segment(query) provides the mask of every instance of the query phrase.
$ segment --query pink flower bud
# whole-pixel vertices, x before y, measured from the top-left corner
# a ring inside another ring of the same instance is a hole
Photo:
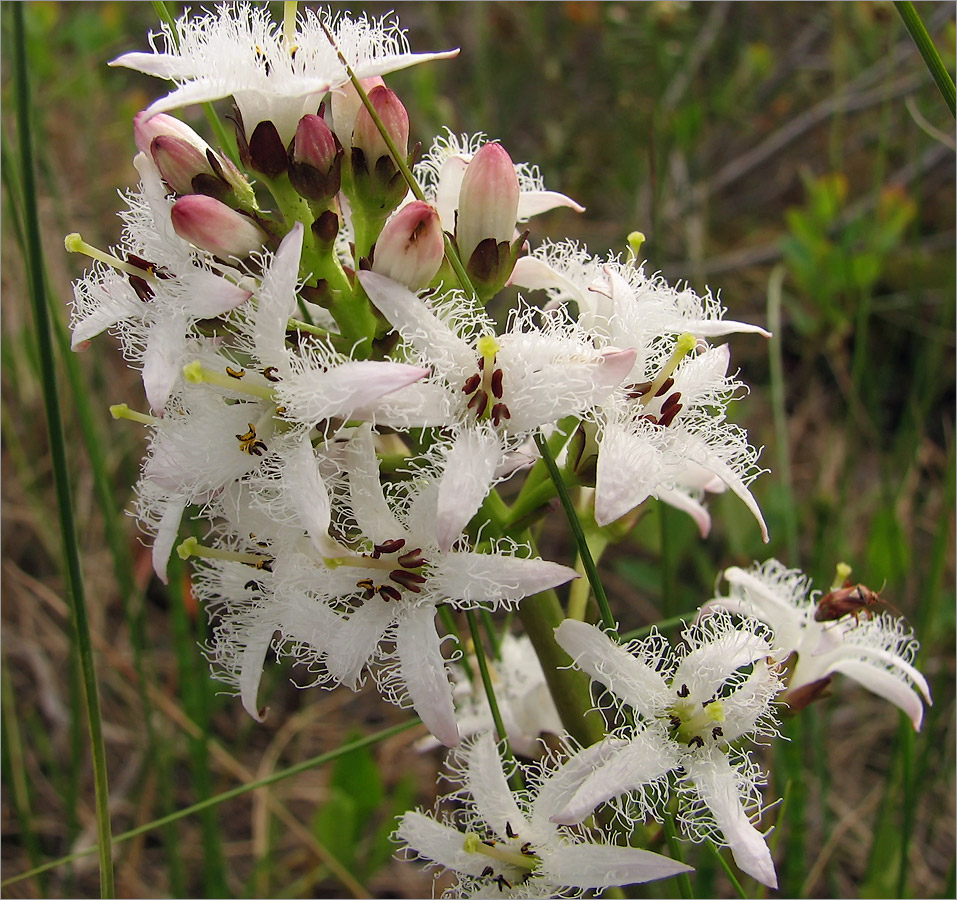
[[[153,140],[161,136],[178,138],[195,147],[203,156],[210,146],[191,128],[179,119],[166,114],[158,114],[148,118],[146,111],[142,111],[134,117],[134,139],[138,149],[146,154],[150,154]]]
[[[151,154],[165,182],[177,194],[189,194],[194,191],[193,180],[197,174],[214,175],[204,152],[184,139],[166,134],[161,134],[153,139],[150,149]]]
[[[402,208],[386,223],[375,244],[372,271],[384,275],[414,291],[420,290],[428,285],[439,269],[444,255],[444,243],[439,215],[434,207],[423,201],[413,201]]]
[[[379,118],[395,144],[400,155],[404,158],[408,154],[409,120],[407,111],[395,93],[384,86],[377,86],[369,92],[369,99]],[[357,115],[352,138],[353,149],[359,149],[364,153],[367,166],[369,170],[373,169],[377,160],[381,157],[390,155],[384,140],[366,107],[362,106]]]
[[[177,234],[194,245],[224,259],[232,257],[244,258],[254,251],[261,250],[267,236],[254,222],[214,198],[202,195],[191,194],[177,199],[171,210],[172,225]]]
[[[487,143],[473,156],[466,169],[460,190],[456,231],[456,241],[463,262],[467,264],[479,243],[490,238],[497,243],[512,240],[516,222],[520,189],[513,162],[503,147],[497,143]]]
[[[159,114],[147,119],[145,111],[134,116],[134,138],[139,149],[152,157],[164,180],[171,190],[179,194],[202,193],[248,207],[255,207],[255,194],[247,179],[228,158],[217,153],[189,126],[172,116]]]
[[[358,112],[363,105],[358,93],[350,80],[334,90],[331,94],[331,108],[332,128],[339,140],[343,148],[348,149],[352,147],[352,138]],[[360,79],[360,84],[367,94],[378,86],[384,86],[384,81],[381,76]]]
[[[341,184],[341,168],[343,152],[334,134],[322,118],[318,115],[308,114],[301,118],[293,143],[288,172],[291,183],[300,195],[314,202],[330,201],[339,191]]]
[[[292,158],[295,162],[308,164],[323,174],[328,174],[340,152],[335,136],[322,117],[310,114],[301,118],[294,138]]]

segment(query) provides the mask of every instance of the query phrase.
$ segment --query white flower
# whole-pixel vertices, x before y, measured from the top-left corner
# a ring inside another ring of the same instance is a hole
[[[337,498],[334,516],[340,543],[330,550],[322,528],[329,520],[321,481],[308,473],[318,464],[301,461],[293,475],[283,466],[283,497],[275,498],[269,511],[278,520],[304,520],[311,543],[285,549],[274,546],[268,601],[254,607],[262,614],[245,630],[264,624],[282,632],[275,646],[302,660],[316,673],[316,683],[342,683],[356,690],[370,664],[379,663],[376,673],[383,695],[394,704],[412,706],[439,741],[450,746],[459,741],[450,684],[434,620],[439,602],[458,608],[497,608],[513,606],[523,597],[564,583],[576,575],[572,569],[543,560],[517,557],[518,546],[502,541],[483,554],[469,550],[464,538],[447,551],[439,546],[436,508],[440,482],[426,473],[402,497],[386,496],[380,483],[371,429],[364,425],[341,453],[347,500]],[[243,686],[243,704],[254,717],[259,717],[256,695],[264,654],[239,653],[229,646],[237,629],[229,623],[214,651],[221,668],[232,672],[230,681]],[[250,619],[249,601],[239,598],[236,611],[244,623]],[[303,515],[312,508],[322,511],[310,521]]]
[[[460,882],[446,893],[447,897],[480,896],[527,897],[579,896],[588,889],[600,893],[608,887],[648,882],[690,871],[690,867],[650,851],[612,844],[584,828],[555,825],[553,817],[563,797],[563,779],[543,770],[535,789],[513,792],[509,787],[493,737],[487,732],[456,753],[450,763],[451,777],[463,786],[454,796],[468,804],[455,818],[447,817],[442,821],[417,811],[404,814],[394,836],[405,845],[408,853],[456,872]]]
[[[527,635],[515,635],[508,633],[500,640],[500,660],[488,659],[497,703],[510,745],[515,752],[531,758],[539,751],[538,737],[543,733],[561,734],[563,727],[538,658]],[[493,718],[481,679],[477,678],[470,680],[461,664],[452,665],[453,694],[459,731],[463,738],[494,728]],[[434,748],[438,743],[431,735],[416,744],[422,750]],[[469,664],[473,673],[479,672],[474,657],[469,657]]]
[[[145,392],[153,412],[161,414],[180,380],[188,342],[195,338],[194,321],[225,315],[245,303],[252,295],[246,285],[240,286],[237,271],[213,262],[211,255],[197,250],[174,233],[170,219],[171,205],[154,162],[141,152],[133,161],[141,177],[140,189],[127,195],[128,209],[120,214],[125,223],[123,245],[117,259],[125,264],[126,272],[99,263],[74,286],[72,347],[76,350],[107,328],[117,331],[127,358],[142,368]]]
[[[680,821],[692,840],[707,837],[728,843],[738,867],[764,884],[776,888],[775,866],[763,837],[751,822],[761,810],[760,773],[745,752],[729,747],[738,738],[776,734],[770,705],[781,686],[768,636],[757,621],[734,622],[728,614],[717,614],[683,632],[684,645],[673,651],[659,634],[623,647],[593,625],[567,619],[556,630],[556,639],[578,666],[641,717],[636,730],[624,729],[584,752],[589,755],[579,766],[587,777],[556,813],[556,822],[580,822],[599,804],[635,789],[639,792],[669,769],[679,773]],[[639,812],[648,813],[646,802],[638,801]]]
[[[797,654],[797,662],[788,680],[788,692],[783,699],[798,708],[810,702],[826,688],[834,674],[841,673],[851,677],[865,688],[894,704],[907,715],[916,730],[920,730],[923,714],[923,702],[932,703],[928,683],[913,664],[919,648],[912,631],[902,620],[886,613],[871,617],[868,611],[858,614],[850,613],[836,620],[818,621],[814,618],[820,592],[809,593],[809,579],[796,569],[788,569],[775,559],[745,571],[735,566],[724,571],[724,577],[730,585],[729,596],[714,598],[702,607],[701,616],[720,609],[755,617],[767,623],[774,630],[776,646]]]
[[[268,8],[247,3],[221,4],[215,12],[193,17],[186,15],[176,22],[177,42],[167,24],[162,27],[163,50],[156,49],[156,35],[149,36],[153,52],[125,53],[110,63],[174,81],[178,87],[146,109],[150,115],[233,95],[249,135],[260,121],[273,121],[284,146],[291,141],[301,116],[315,113],[325,93],[349,81],[346,71],[322,27],[329,28],[338,48],[360,79],[385,74],[425,61],[455,56],[459,51],[428,54],[410,54],[407,39],[394,19],[349,18],[323,10],[304,9],[289,40],[283,33],[283,24],[272,21]]]
[[[575,243],[548,244],[518,262],[511,280],[515,285],[546,290],[555,302],[575,302],[579,312],[578,323],[589,331],[598,346],[635,347],[635,364],[619,390],[603,404],[604,418],[599,451],[595,506],[596,521],[603,525],[616,520],[652,495],[693,515],[703,534],[711,525],[699,501],[704,494],[725,485],[743,501],[757,520],[765,542],[769,538],[763,516],[748,486],[761,470],[757,466],[758,451],[750,446],[744,429],[726,422],[726,405],[744,386],[728,374],[730,354],[727,346],[710,347],[705,339],[735,332],[770,334],[760,327],[723,319],[725,309],[711,293],[702,298],[689,289],[673,289],[661,277],[648,278],[642,270],[612,257],[604,260],[590,256]]]
[[[604,399],[633,366],[633,350],[597,349],[566,319],[546,315],[539,327],[533,323],[534,310],[516,311],[505,334],[497,335],[492,320],[482,311],[471,310],[452,294],[437,307],[431,307],[402,285],[370,272],[361,272],[358,277],[375,305],[396,328],[423,365],[431,367],[435,376],[387,399],[376,418],[380,423],[413,425],[452,426],[457,434],[438,511],[442,522],[440,540],[445,547],[475,511],[488,490],[492,475],[501,465],[508,450],[516,448],[532,431],[568,415],[584,416]]]

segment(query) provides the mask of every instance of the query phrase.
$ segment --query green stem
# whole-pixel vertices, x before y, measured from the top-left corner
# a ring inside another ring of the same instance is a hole
[[[554,630],[565,618],[561,605],[554,591],[550,590],[523,599],[519,607],[519,615],[525,630],[539,659],[550,692],[562,722],[572,736],[583,746],[589,746],[605,737],[604,724],[592,701],[589,676],[571,667],[573,661],[555,640]]]
[[[486,697],[491,713],[496,732],[500,742],[503,746],[502,755],[505,763],[514,769],[509,779],[513,790],[520,790],[524,788],[524,782],[508,740],[507,734],[498,705],[482,641],[482,637],[474,610],[468,609],[465,613],[471,635],[474,652],[480,673]]]
[[[610,609],[606,595],[580,522],[556,463],[548,445],[539,432],[535,434],[535,442],[544,461],[561,502],[576,542],[583,567],[596,600],[605,630],[612,635],[616,634],[617,625]]]
[[[71,497],[65,450],[66,445],[60,410],[48,305],[44,285],[44,266],[37,209],[29,88],[27,79],[26,46],[23,6],[18,4],[13,7],[15,37],[14,46],[16,81],[16,111],[24,195],[24,218],[30,291],[37,337],[45,411],[73,622],[81,668],[92,751],[99,853],[101,897],[113,897],[115,892],[112,858],[109,798],[105,750],[95,670]]]
[[[663,820],[663,825],[667,843],[673,859],[683,863],[683,855],[681,846],[679,842],[673,814],[666,810]],[[681,897],[687,899],[695,897],[690,879],[686,871],[677,876],[677,883]]]
[[[928,33],[913,3],[908,0],[895,0],[894,4],[944,99],[952,115],[957,117],[957,110],[955,110],[955,85]]]
[[[249,792],[278,782],[362,748],[390,738],[420,724],[417,718],[380,731],[285,769],[274,772],[268,776],[208,798],[185,808],[115,836],[114,844],[119,844]],[[92,854],[98,849],[96,845],[54,860],[0,882],[0,887],[5,887]]]
[[[733,871],[730,865],[721,853],[718,847],[711,841],[706,841],[709,848],[720,864],[739,897],[743,898],[743,900],[747,900],[748,896]]]

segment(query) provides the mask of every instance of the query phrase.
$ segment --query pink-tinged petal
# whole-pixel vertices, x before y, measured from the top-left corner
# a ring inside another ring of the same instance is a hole
[[[241,652],[239,663],[239,681],[240,695],[244,709],[258,722],[263,722],[268,708],[260,709],[258,705],[258,691],[266,655],[276,629],[273,624],[261,624],[247,629],[244,633],[245,644]]]
[[[524,191],[519,194],[517,221],[524,221],[531,217],[553,209],[563,207],[570,208],[579,213],[585,212],[585,208],[569,197],[558,192],[541,190],[543,191]]]
[[[391,324],[399,331],[406,334],[417,351],[437,360],[446,359],[449,365],[439,366],[440,370],[453,367],[466,368],[475,365],[475,355],[467,343],[436,317],[420,298],[403,285],[374,272],[360,271],[357,276],[370,299]]]
[[[304,225],[297,221],[283,239],[263,277],[259,293],[259,306],[257,310],[257,327],[265,316],[279,318],[284,329],[289,318],[294,315],[297,308],[296,287],[304,236]]]
[[[217,100],[230,95],[231,87],[218,80],[204,78],[188,82],[165,96],[154,101],[145,111],[148,117],[161,113],[166,113],[185,106],[194,105]],[[130,68],[135,68],[124,62],[119,62],[125,57],[121,57],[110,65],[123,65]],[[126,54],[127,57],[141,55],[139,54]],[[157,73],[159,77],[168,77]],[[149,56],[153,54],[142,54]]]
[[[595,517],[598,524],[603,526],[615,521],[646,500],[657,488],[665,476],[665,462],[662,453],[651,436],[640,431],[636,434],[629,425],[624,423],[609,423],[605,428],[601,441],[597,466],[595,504]]]
[[[154,413],[161,414],[175,386],[181,377],[183,359],[186,347],[186,332],[187,324],[185,316],[176,316],[171,318],[155,323],[148,333],[143,359],[143,369],[142,374],[145,392],[150,406]]]
[[[153,541],[151,556],[154,572],[163,584],[168,584],[169,580],[167,572],[168,561],[177,538],[180,524],[187,502],[185,497],[176,496],[163,504],[164,508],[159,521]]]
[[[598,805],[620,795],[652,783],[679,764],[673,741],[656,732],[637,732],[631,740],[610,737],[572,756],[543,785],[535,801],[533,821],[539,816],[546,817],[553,823],[575,825],[585,820]]]
[[[861,686],[898,707],[911,721],[915,731],[920,731],[923,717],[923,704],[919,695],[903,676],[896,675],[883,668],[870,664],[866,660],[852,659],[839,659],[827,667],[827,674],[838,672],[844,674],[858,682]],[[930,704],[929,689],[922,675],[908,665],[908,674],[919,679],[916,683]],[[791,690],[800,685],[791,684]]]
[[[304,438],[290,455],[283,473],[283,483],[291,505],[297,514],[300,522],[308,533],[315,549],[322,554],[327,543],[330,520],[330,500],[320,474],[318,461],[308,438]]]
[[[347,446],[345,459],[349,483],[350,504],[357,522],[363,534],[375,544],[405,537],[405,529],[400,525],[385,499],[379,476],[378,461],[376,455],[374,438],[370,427],[366,425],[358,430]]]
[[[702,538],[706,538],[710,532],[711,524],[711,518],[707,509],[698,501],[691,497],[688,493],[678,490],[658,489],[658,499],[674,508],[686,513],[692,517],[698,527]]]
[[[465,836],[456,829],[436,821],[430,817],[415,811],[411,811],[403,814],[396,832],[396,837],[407,844],[419,857],[439,864],[446,868],[456,872],[477,877],[481,875],[489,860],[482,854],[464,850]]]
[[[509,833],[522,834],[529,824],[521,811],[507,782],[496,742],[490,732],[484,732],[475,739],[469,751],[468,762],[465,780],[465,786],[471,794],[477,812],[501,839],[506,840]]]
[[[777,888],[777,879],[773,859],[763,836],[751,823],[743,807],[738,775],[724,753],[716,751],[706,756],[693,755],[685,761],[685,767],[701,798],[710,810],[730,849],[736,864],[741,870],[772,889]]]
[[[672,692],[660,673],[630,653],[627,649],[611,639],[597,627],[577,620],[566,619],[555,630],[556,641],[575,662],[576,666],[607,687],[617,696],[644,716],[654,715],[662,704],[670,701]]]
[[[526,559],[492,553],[455,552],[446,555],[442,562],[434,568],[429,582],[431,590],[437,599],[444,599],[461,608],[482,605],[493,607],[505,603],[512,603],[532,594],[563,584],[579,575],[574,570],[556,563],[534,558]]]
[[[469,162],[461,184],[455,229],[456,241],[463,263],[467,265],[475,249],[481,241],[491,238],[497,243],[511,240],[515,230],[520,191],[518,176],[510,156],[500,143],[490,142],[485,144],[474,154]]]
[[[502,447],[496,434],[490,429],[468,429],[459,433],[448,455],[438,494],[436,522],[436,532],[439,548],[444,552],[449,551],[477,510],[488,493],[502,456]]]
[[[398,654],[401,674],[416,712],[435,737],[447,747],[457,746],[460,740],[446,662],[441,653],[441,641],[435,629],[435,607],[429,603],[413,608],[399,618],[395,632],[396,650]]]
[[[695,461],[712,471],[720,478],[737,497],[742,500],[757,522],[759,526],[763,542],[767,544],[770,540],[767,526],[760,508],[745,482],[735,471],[733,467],[715,454],[706,452],[706,456]]]
[[[587,361],[570,360],[569,348],[529,334],[513,333],[503,336],[497,361],[505,373],[503,402],[510,408],[509,429],[514,432],[527,431],[571,414],[578,414],[602,401],[630,373],[635,357],[634,349],[610,350]]]
[[[362,670],[378,652],[378,646],[386,631],[396,618],[394,605],[374,597],[366,601],[343,622],[336,635],[336,640],[326,647],[326,666],[330,674],[338,681],[356,691],[362,682]]]
[[[194,318],[215,318],[240,306],[252,296],[252,292],[243,289],[224,278],[209,271],[196,269],[188,275],[191,290],[187,312]]]
[[[582,889],[597,889],[621,885],[640,884],[688,872],[695,871],[691,867],[654,852],[634,848],[600,844],[583,843],[562,846],[544,857],[536,874],[550,884],[574,887]]]
[[[366,407],[380,398],[430,375],[429,369],[398,363],[364,360],[346,362],[326,371],[315,368],[303,369],[284,378],[278,390],[293,417],[298,421],[315,423],[330,418],[350,418],[356,410]]]

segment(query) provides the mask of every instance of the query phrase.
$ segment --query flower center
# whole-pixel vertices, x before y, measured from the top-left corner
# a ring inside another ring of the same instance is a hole
[[[694,348],[697,342],[696,338],[689,333],[684,333],[679,336],[675,349],[654,380],[632,385],[629,389],[629,398],[637,400],[643,411],[637,416],[637,420],[645,420],[661,427],[667,427],[672,423],[682,407],[680,400],[681,392],[671,392],[674,382],[673,374],[680,363]]]
[[[665,713],[669,721],[672,738],[680,743],[699,749],[710,743],[717,743],[724,737],[721,725],[725,720],[725,710],[721,700],[715,699],[698,704],[686,700],[690,692],[687,686],[683,684],[677,691],[678,700]]]
[[[503,394],[503,370],[495,366],[497,354],[501,348],[499,343],[494,335],[485,335],[475,343],[479,354],[477,361],[477,372],[469,376],[461,389],[469,398],[467,407],[479,422],[489,420],[497,427],[503,421],[510,418],[510,412],[506,404],[501,401]]]
[[[328,566],[348,566],[380,570],[385,573],[382,578],[367,576],[357,580],[356,586],[365,601],[377,595],[385,600],[397,601],[401,599],[403,589],[415,594],[421,593],[422,585],[426,583],[427,577],[424,573],[428,566],[428,560],[423,556],[421,548],[406,549],[406,539],[398,538],[374,545],[371,554],[325,559]]]
[[[511,825],[506,823],[507,840],[483,839],[473,832],[466,833],[462,848],[468,853],[479,853],[493,861],[483,870],[482,875],[493,880],[498,886],[500,891],[513,888],[516,882],[524,884],[541,862],[540,858],[531,848],[531,842],[522,840],[519,835],[512,831]]]

